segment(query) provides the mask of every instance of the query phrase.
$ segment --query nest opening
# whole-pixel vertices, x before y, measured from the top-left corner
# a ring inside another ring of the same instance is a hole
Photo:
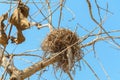
[[[62,70],[66,72],[71,70],[74,65],[76,61],[80,60],[82,57],[82,52],[79,46],[79,43],[75,43],[78,42],[79,38],[76,34],[76,33],[73,32],[67,29],[61,28],[60,29],[56,29],[50,32],[50,34],[48,34],[48,35],[45,39],[42,44],[42,50],[48,53],[50,53],[50,57],[51,56],[56,53],[56,54],[64,50],[65,50],[61,55],[60,53],[60,58],[61,58],[57,63],[56,61],[55,65],[58,69],[58,67],[62,69]]]

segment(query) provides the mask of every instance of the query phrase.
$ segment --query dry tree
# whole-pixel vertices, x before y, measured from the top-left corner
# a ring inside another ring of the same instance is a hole
[[[100,19],[100,23],[95,19],[93,15],[92,10],[91,4],[89,0],[85,0],[88,4],[88,8],[91,19],[98,25],[97,30],[99,27],[100,31],[96,34],[93,34],[93,33],[96,29],[96,28],[91,31],[92,32],[88,31],[89,33],[83,37],[79,37],[77,33],[69,29],[60,27],[62,16],[62,11],[65,6],[65,1],[67,0],[61,0],[59,1],[59,5],[53,12],[50,4],[51,4],[49,0],[46,0],[42,3],[44,7],[42,8],[46,9],[46,5],[48,10],[48,14],[46,17],[39,8],[34,1],[30,2],[31,3],[35,5],[38,10],[37,11],[42,14],[44,18],[43,21],[46,20],[47,24],[38,24],[37,22],[33,22],[33,23],[28,20],[29,13],[29,9],[31,9],[21,0],[18,1],[15,1],[15,5],[17,3],[18,6],[14,10],[8,21],[11,26],[15,26],[17,30],[17,37],[11,36],[10,34],[6,35],[4,27],[5,27],[4,23],[2,22],[8,18],[8,16],[9,15],[5,14],[0,17],[0,44],[1,44],[5,47],[8,43],[9,38],[13,43],[20,44],[24,41],[25,41],[25,38],[22,32],[23,31],[31,27],[32,26],[37,26],[37,28],[49,27],[50,31],[44,39],[42,43],[41,44],[41,48],[43,52],[43,56],[39,55],[31,54],[26,54],[26,52],[21,54],[7,54],[7,50],[6,52],[4,52],[3,48],[0,47],[0,52],[1,50],[5,53],[4,54],[1,59],[1,54],[0,57],[0,66],[1,66],[5,69],[0,80],[4,79],[5,75],[5,73],[8,73],[10,78],[8,79],[13,80],[23,80],[30,77],[37,72],[52,64],[54,68],[54,70],[59,69],[63,72],[67,73],[71,80],[73,80],[71,73],[76,63],[81,61],[82,60],[84,61],[94,74],[97,79],[97,80],[101,80],[100,79],[91,67],[83,57],[84,55],[82,49],[88,46],[93,46],[93,49],[95,43],[101,40],[111,39],[114,42],[112,43],[117,43],[113,40],[120,38],[120,37],[110,36],[106,30],[104,29],[102,25],[104,21],[103,22],[101,16]],[[14,65],[13,58],[17,56],[32,56],[39,57],[42,59],[35,63],[34,63],[30,66],[22,70],[19,69]],[[52,23],[52,17],[53,13],[58,9],[60,9],[60,13],[58,23],[58,27],[56,28],[52,28],[54,27]],[[93,36],[96,38],[91,41],[87,43],[81,43],[85,40]],[[34,52],[34,50],[32,51],[31,50],[27,52],[29,53],[30,52]],[[106,34],[106,36],[101,36],[102,34]],[[98,8],[100,7],[98,6],[100,5],[96,4]],[[99,8],[98,11],[100,14]],[[25,2],[29,2],[29,0]],[[118,46],[120,45],[115,44]]]

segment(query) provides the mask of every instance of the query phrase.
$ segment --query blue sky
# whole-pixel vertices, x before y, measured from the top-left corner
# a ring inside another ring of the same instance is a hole
[[[86,1],[87,0],[66,0],[65,8],[63,8],[63,14],[61,23],[61,27],[69,28],[70,30],[74,31],[78,23],[88,30],[91,31],[96,26],[97,26],[91,19],[88,11],[88,7]],[[110,44],[106,41],[100,41],[95,44],[95,48],[100,61],[109,75],[110,76],[110,80],[119,80],[120,78],[120,71],[119,66],[120,68],[120,61],[119,63],[120,57],[120,47],[119,49],[114,46]],[[28,50],[39,49],[40,49],[41,43],[49,32],[49,30],[48,28],[44,28],[39,30],[35,27],[33,27],[23,32],[26,38],[26,41],[19,45],[17,45],[9,43],[9,44],[7,47],[7,51],[10,53],[14,53],[16,54],[24,52]],[[120,9],[119,5],[120,1],[118,0],[97,0],[100,7],[105,8],[106,8],[106,4],[108,3],[108,10],[112,12],[113,14],[108,13],[107,18],[104,24],[103,25],[105,29],[109,31],[112,30],[120,30],[120,23],[119,25],[120,17]],[[83,53],[87,53],[84,57],[84,58],[94,70],[101,80],[108,80],[99,64],[99,62],[94,55],[94,53],[93,51],[87,52],[93,47],[88,47],[81,49],[85,52]],[[96,80],[96,78],[87,65],[81,60],[80,62],[81,64],[81,70],[78,69],[80,68],[76,68],[76,74],[73,76],[74,80]],[[15,63],[15,64],[19,69],[23,69],[26,67],[31,65],[30,61],[31,62],[36,62],[40,60],[39,58],[31,57],[15,57],[14,60],[18,60]],[[43,74],[40,80],[44,80],[45,77],[48,80],[56,80],[56,77],[55,79],[54,74],[52,66],[48,67],[50,68],[46,68],[48,71]],[[57,28],[59,17],[59,10],[57,10],[53,15],[53,25]],[[4,12],[8,11],[10,5],[6,4],[2,4],[0,3],[0,15],[4,14]],[[98,20],[99,16],[98,18],[97,10],[95,6],[94,0],[90,0],[93,6],[93,13],[96,19]],[[85,35],[89,33],[85,31],[79,27],[78,26],[77,33],[80,37]],[[32,4],[27,4],[30,8],[30,15],[31,15],[36,11],[37,11],[36,7]],[[39,13],[35,18],[39,23],[44,17]],[[73,17],[69,10],[66,8],[69,8],[74,13],[75,17],[75,19],[71,21],[68,21]],[[65,74],[62,75],[63,78],[59,80],[69,80],[68,76]],[[42,55],[43,53],[41,50],[37,52],[33,52],[32,54],[37,54]],[[106,16],[105,15],[105,11],[101,10],[102,17]],[[112,35],[116,36],[120,36],[120,32],[112,34]],[[32,76],[31,80],[34,80],[36,75],[35,75],[33,76]],[[92,40],[93,39],[89,39],[84,42],[85,43]],[[56,5],[52,4],[54,10],[55,7],[57,7]],[[13,28],[12,35],[14,35],[15,31]],[[47,23],[47,21],[43,21],[42,24]],[[44,15],[48,15],[47,12],[43,11],[46,14]],[[8,1],[6,0],[1,0],[0,2],[5,1]],[[117,41],[120,43],[120,42],[118,39]],[[41,8],[41,5],[38,6]],[[50,1],[54,1],[56,0],[52,0]],[[0,70],[1,71],[2,71],[1,67]],[[60,76],[58,75],[57,75],[58,77]],[[59,70],[58,73],[59,75]],[[29,0],[31,1],[33,0]]]

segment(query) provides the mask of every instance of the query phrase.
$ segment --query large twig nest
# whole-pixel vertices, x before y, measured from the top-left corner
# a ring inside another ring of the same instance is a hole
[[[45,39],[42,44],[42,50],[48,53],[50,53],[50,56],[57,54],[58,54],[62,51],[64,51],[60,54],[61,60],[58,61],[55,66],[57,65],[57,67],[59,67],[65,71],[66,72],[70,70],[71,70],[74,65],[75,62],[81,59],[82,55],[82,52],[79,46],[79,43],[75,43],[78,42],[79,38],[75,33],[67,29],[57,29],[55,30],[54,30],[51,32],[50,33]]]

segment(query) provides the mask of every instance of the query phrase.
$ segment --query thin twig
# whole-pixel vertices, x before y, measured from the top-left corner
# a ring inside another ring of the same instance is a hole
[[[70,73],[71,72],[67,72],[68,76],[69,76],[70,80],[74,80]]]
[[[48,15],[50,15],[50,16],[48,17],[48,23],[50,24],[48,26],[50,28],[50,31],[53,31],[53,27],[52,27],[52,14],[51,14],[53,12],[51,10],[50,2],[48,0],[46,0],[46,2],[48,6],[48,12],[49,14]],[[51,15],[50,14],[51,14]]]
[[[93,69],[92,68],[85,59],[82,58],[82,59],[85,63],[90,69],[95,76],[97,80],[101,80],[100,79]]]
[[[119,33],[120,31],[120,30],[110,30],[112,31],[107,31],[107,33]],[[91,36],[95,36],[105,34],[105,32],[101,32],[103,33],[93,34],[89,35]]]
[[[38,10],[42,15],[46,20],[46,17],[43,12],[42,12],[34,1],[35,0],[32,0],[34,5],[35,5]]]
[[[75,19],[76,17],[74,12],[68,7],[64,5],[63,7],[69,11],[72,15],[72,18],[67,21],[71,21]]]
[[[60,12],[58,24],[58,29],[59,29],[61,21],[62,13],[63,4],[64,0],[60,0]]]
[[[120,47],[120,43],[119,45],[107,32],[103,27],[102,25],[98,23],[96,19],[94,17],[92,11],[92,7],[90,1],[91,0],[86,0],[89,8],[89,11],[91,19],[98,25],[99,25],[100,28],[104,31],[106,35],[110,37],[113,42],[119,47]]]
[[[48,15],[50,15],[50,16],[48,17],[48,21],[49,23],[52,24],[52,15],[51,12],[53,12],[51,10],[50,2],[48,0],[46,0],[47,6],[48,6]],[[50,14],[51,14],[51,15]]]
[[[98,11],[99,19],[100,17],[100,22],[102,22],[101,13],[100,12],[100,8],[97,2],[97,0],[95,0],[95,3],[97,7]]]
[[[95,44],[93,44],[93,49],[95,56],[95,57],[97,60],[99,64],[102,69],[108,80],[111,80],[109,75],[107,71],[105,69],[99,58],[97,53],[95,49]]]
[[[81,45],[80,44],[81,48],[85,48],[84,47],[93,45],[94,43],[102,40],[107,40],[112,38],[106,37],[101,37],[97,38],[85,44]],[[120,37],[110,36],[115,39],[120,39]]]

